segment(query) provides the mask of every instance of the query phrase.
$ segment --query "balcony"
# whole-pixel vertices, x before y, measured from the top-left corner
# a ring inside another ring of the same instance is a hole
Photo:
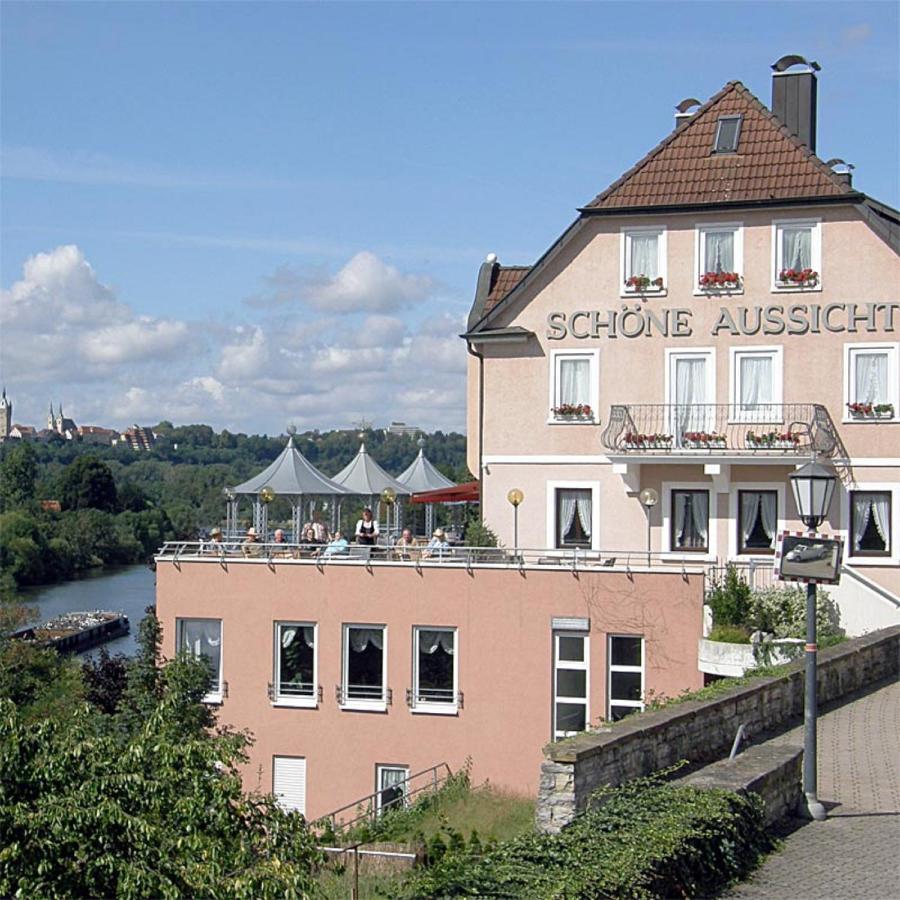
[[[835,426],[826,408],[820,404],[775,404],[765,403],[752,408],[738,404],[643,404],[613,405],[601,441],[611,455],[639,456],[648,458],[678,454],[721,457],[735,454],[766,459],[805,456],[815,453],[827,456],[832,454],[837,444]]]

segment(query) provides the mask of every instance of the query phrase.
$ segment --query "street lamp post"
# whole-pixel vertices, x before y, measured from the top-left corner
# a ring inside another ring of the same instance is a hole
[[[391,547],[391,511],[396,501],[396,493],[392,488],[388,487],[382,491],[381,498],[382,502],[386,504],[387,534],[387,546]]]
[[[653,507],[658,503],[659,497],[658,492],[652,488],[644,488],[639,495],[639,500],[646,510],[647,520],[647,562],[648,568],[651,564],[651,512]]]
[[[803,788],[810,816],[816,820],[826,819],[826,810],[817,797],[817,585],[810,580],[807,584],[805,671],[804,745]],[[836,482],[835,476],[813,460],[790,474],[789,478],[800,519],[813,533],[827,517]]]
[[[513,507],[514,511],[514,550],[518,550],[518,508],[524,499],[524,494],[519,488],[512,488],[507,495],[507,499]]]

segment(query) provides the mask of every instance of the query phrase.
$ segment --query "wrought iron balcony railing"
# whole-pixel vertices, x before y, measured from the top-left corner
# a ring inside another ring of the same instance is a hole
[[[601,439],[604,447],[612,453],[661,455],[691,451],[711,454],[734,453],[809,455],[813,452],[826,456],[832,454],[837,444],[836,430],[826,407],[820,404],[776,404],[764,403],[751,406],[740,404],[655,404],[613,405]]]

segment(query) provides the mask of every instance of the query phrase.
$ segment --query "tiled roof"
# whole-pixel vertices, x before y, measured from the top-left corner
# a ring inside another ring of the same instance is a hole
[[[824,198],[856,193],[844,183],[807,147],[791,135],[782,122],[738,81],[729,83],[639,162],[586,206],[585,210],[622,210],[642,207]],[[737,153],[712,153],[718,119],[723,115],[743,115]]]
[[[495,274],[484,307],[484,314],[488,313],[495,306],[520,282],[531,268],[527,266],[497,266]]]

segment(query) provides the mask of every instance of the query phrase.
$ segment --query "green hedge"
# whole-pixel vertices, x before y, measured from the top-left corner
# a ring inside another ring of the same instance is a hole
[[[571,900],[582,898],[646,898],[707,895],[747,873],[770,846],[764,830],[762,802],[757,796],[743,797],[729,792],[672,785],[655,776],[596,793],[589,808],[558,835],[531,834],[499,845],[482,853],[470,846],[452,849],[431,867],[411,875],[395,895],[407,898],[474,896]]]

